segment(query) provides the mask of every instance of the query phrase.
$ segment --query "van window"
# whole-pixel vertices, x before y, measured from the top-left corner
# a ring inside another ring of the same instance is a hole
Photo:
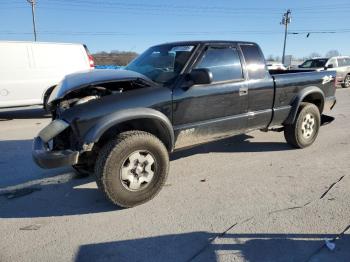
[[[347,66],[347,63],[346,58],[338,58],[338,63],[339,67]]]
[[[30,67],[28,54],[27,47],[25,44],[15,44],[9,43],[11,44],[4,43],[6,44],[0,44],[0,67],[1,71],[8,70],[29,68]]]
[[[249,79],[261,79],[266,77],[267,76],[267,72],[265,64],[265,60],[263,55],[260,50],[256,45],[242,45],[239,47],[241,47],[246,64],[246,66],[248,71]]]
[[[243,79],[243,75],[241,63],[237,50],[231,47],[209,47],[204,54],[201,60],[196,67],[197,69],[202,68],[207,68],[212,72],[213,76],[213,82],[240,80]]]

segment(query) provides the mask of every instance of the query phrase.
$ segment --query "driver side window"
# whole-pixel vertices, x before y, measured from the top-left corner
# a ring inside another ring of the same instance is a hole
[[[205,52],[199,63],[196,65],[195,69],[200,69],[204,68],[208,69],[212,72],[213,76],[213,82],[232,81],[239,80],[243,79],[242,65],[241,64],[240,58],[236,49],[231,47],[209,47]]]

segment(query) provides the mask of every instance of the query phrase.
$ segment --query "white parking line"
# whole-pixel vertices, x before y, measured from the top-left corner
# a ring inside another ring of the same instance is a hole
[[[40,179],[30,181],[20,184],[3,188],[0,188],[0,194],[4,194],[8,193],[25,188],[26,188],[39,185],[47,185],[52,184],[65,183],[71,180],[76,177],[76,173],[74,172],[70,172],[68,173],[67,173],[51,177]]]

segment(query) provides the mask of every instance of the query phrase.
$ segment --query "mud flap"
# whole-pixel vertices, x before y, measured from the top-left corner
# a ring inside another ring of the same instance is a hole
[[[335,120],[335,119],[334,117],[322,114],[321,117],[321,126],[323,126],[329,124]]]

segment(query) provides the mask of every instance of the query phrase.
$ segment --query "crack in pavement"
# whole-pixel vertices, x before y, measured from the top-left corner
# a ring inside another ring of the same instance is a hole
[[[311,203],[313,202],[311,201],[308,202],[303,205],[299,206],[295,206],[282,209],[275,210],[268,212],[268,216],[269,215],[277,213],[286,211],[290,210],[299,209],[307,206]]]
[[[240,222],[236,222],[221,233],[218,234],[214,237],[210,239],[209,240],[207,244],[206,244],[199,250],[189,259],[186,261],[191,261],[195,259],[197,257],[204,251],[217,239],[223,236],[229,231],[238,225],[243,224],[255,218],[255,216],[253,216]],[[311,201],[309,201],[304,204],[299,206],[295,206],[282,209],[275,210],[268,212],[267,213],[268,216],[272,214],[298,209],[300,209],[306,207],[316,201],[325,197],[330,190],[346,176],[344,175],[341,177],[335,182],[329,186],[327,190],[323,193],[319,199],[315,199]],[[346,231],[350,229],[350,223],[343,231],[331,240],[331,241],[335,241],[336,239],[340,239],[345,233]],[[325,247],[324,243],[322,246],[310,255],[306,261],[307,262],[308,261]]]
[[[345,175],[343,175],[335,182],[330,185],[327,190],[323,193],[319,199],[317,199],[307,202],[303,205],[290,207],[282,209],[271,211],[268,214],[270,215],[276,213],[282,212],[290,210],[299,209],[307,206],[317,200],[322,199],[326,196],[331,189],[345,177]]]
[[[345,177],[345,175],[344,175],[340,177],[337,181],[330,185],[328,189],[321,195],[320,199],[324,198],[331,189]]]
[[[197,257],[211,245],[213,241],[217,240],[216,239],[221,237],[225,235],[225,234],[236,226],[240,224],[243,224],[253,219],[254,217],[254,216],[239,222],[237,222],[232,225],[226,229],[226,230],[222,232],[217,234],[216,236],[209,239],[208,243],[206,244],[199,250],[190,258],[186,261],[191,261],[195,259]]]

